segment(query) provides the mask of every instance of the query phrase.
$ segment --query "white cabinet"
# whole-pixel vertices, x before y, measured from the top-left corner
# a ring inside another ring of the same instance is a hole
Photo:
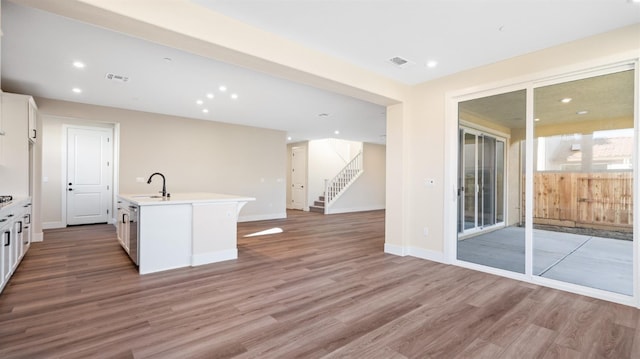
[[[31,96],[7,93],[2,93],[2,107],[1,111],[2,125],[2,130],[6,133],[2,138],[2,164],[6,171],[0,173],[0,183],[2,187],[2,194],[11,194],[15,196],[27,196],[33,193],[30,189],[30,163],[29,114],[30,110],[35,112],[35,104]],[[30,153],[35,153],[33,148]]]
[[[2,92],[0,89],[0,165],[4,165],[3,156],[4,151],[3,149],[3,145],[5,133],[3,125],[2,106]]]
[[[38,136],[37,129],[37,108],[35,102],[32,97],[29,97],[27,101],[28,129],[28,139],[33,142],[36,142]]]
[[[130,226],[131,216],[129,208],[130,205],[131,204],[125,201],[119,200],[117,210],[118,215],[117,236],[118,240],[127,253],[131,252],[130,251]]]
[[[37,107],[33,97],[26,95],[7,93],[2,93],[2,120],[5,136],[21,136],[23,140],[25,135],[30,141],[35,142],[38,136],[37,129],[37,118],[38,116]]]
[[[3,288],[10,277],[12,273],[11,252],[11,241],[13,222],[10,218],[6,218],[6,214],[0,218],[0,271],[1,275],[0,282],[0,288]]]
[[[23,225],[23,232],[22,236],[21,247],[20,258],[24,257],[31,244],[32,234],[32,226],[31,219],[32,217],[31,202],[29,202],[22,207],[24,208],[22,217]]]
[[[30,200],[23,200],[12,203],[0,209],[0,271],[1,275],[0,282],[0,292],[5,287],[10,278],[17,268],[30,246],[31,238],[31,204]]]

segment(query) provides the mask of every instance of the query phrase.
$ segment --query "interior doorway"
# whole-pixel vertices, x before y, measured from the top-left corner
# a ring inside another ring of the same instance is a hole
[[[65,183],[66,201],[66,225],[73,225],[103,223],[107,223],[111,216],[113,185],[113,129],[101,127],[66,127],[66,179]]]
[[[301,146],[294,146],[291,150],[291,184],[290,188],[291,192],[290,194],[291,202],[289,208],[300,210],[304,210],[306,206],[306,184],[307,180],[306,161],[306,148]]]

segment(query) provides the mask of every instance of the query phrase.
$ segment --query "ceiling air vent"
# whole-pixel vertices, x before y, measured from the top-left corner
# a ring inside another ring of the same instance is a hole
[[[120,82],[124,83],[129,81],[129,77],[121,75],[117,75],[112,73],[107,73],[105,77],[108,80]]]
[[[404,58],[397,56],[390,59],[389,60],[390,62],[400,68],[408,67],[408,66],[413,64],[413,62]]]

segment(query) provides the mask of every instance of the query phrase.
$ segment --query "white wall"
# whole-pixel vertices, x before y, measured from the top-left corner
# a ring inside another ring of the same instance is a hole
[[[64,194],[61,168],[63,124],[87,124],[96,123],[111,126],[115,123],[120,123],[119,193],[149,193],[159,190],[158,183],[147,184],[146,179],[154,172],[161,172],[166,176],[168,192],[207,192],[226,193],[256,197],[257,201],[248,203],[240,212],[240,220],[251,220],[285,218],[286,154],[285,132],[206,121],[45,99],[37,99],[43,121],[43,177],[50,178],[43,188],[43,222],[55,223],[62,220],[61,199]],[[142,183],[136,182],[136,177],[142,177],[146,180]]]
[[[330,213],[339,213],[385,209],[385,189],[386,183],[385,179],[386,167],[386,147],[382,145],[363,143],[363,163],[364,172],[348,189],[345,193],[336,200],[330,209]]]

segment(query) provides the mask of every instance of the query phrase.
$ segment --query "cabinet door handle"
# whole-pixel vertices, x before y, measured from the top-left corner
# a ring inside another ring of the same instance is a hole
[[[19,229],[17,233],[22,233],[23,231],[23,222],[21,221],[18,222],[19,226]]]
[[[36,139],[37,137],[37,130],[35,129],[31,130],[33,131],[33,138]]]
[[[5,247],[10,245],[11,237],[11,232],[9,231],[5,231],[5,233],[6,237],[5,235],[6,242],[4,244]]]
[[[125,219],[126,214],[122,214],[122,223],[125,224],[127,223]]]

